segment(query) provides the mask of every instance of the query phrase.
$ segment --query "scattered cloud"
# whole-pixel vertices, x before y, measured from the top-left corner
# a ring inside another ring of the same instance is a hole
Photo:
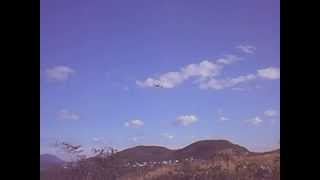
[[[228,118],[223,116],[218,119],[221,121],[228,121],[230,119]]]
[[[233,63],[239,60],[241,60],[241,58],[235,55],[229,54],[227,55],[225,55],[225,57],[217,59],[217,61],[215,62],[222,64],[228,65]]]
[[[161,75],[159,79],[148,78],[144,81],[136,81],[136,84],[140,86],[141,87],[156,87],[156,85],[159,85],[164,88],[172,88],[176,87],[176,86],[184,81],[184,79],[179,72],[169,72],[162,75]]]
[[[241,51],[248,54],[252,54],[255,53],[256,49],[254,46],[248,45],[240,45],[235,48],[242,50]]]
[[[265,116],[273,117],[278,115],[278,112],[276,110],[270,109],[268,111],[267,109],[264,113]]]
[[[182,73],[185,78],[196,77],[201,77],[205,78],[206,77],[210,77],[215,76],[219,74],[222,67],[219,65],[212,62],[210,62],[206,60],[205,60],[197,64],[190,64],[183,68],[182,69],[181,71]]]
[[[76,71],[71,68],[67,66],[61,65],[60,66],[56,66],[48,69],[46,71],[47,78],[51,80],[60,81],[64,81],[68,79],[69,79],[70,76],[75,73],[75,72]]]
[[[167,73],[166,73],[160,76],[160,77],[159,81],[162,87],[167,88],[172,88],[182,83],[184,80],[185,79],[181,73],[177,72],[169,72]]]
[[[266,68],[257,70],[258,73],[257,73],[259,77],[267,79],[271,79],[272,80],[276,79],[280,79],[280,68],[270,67]]]
[[[144,122],[140,120],[132,120],[130,121],[125,123],[125,126],[128,127],[138,128],[143,126],[144,124]]]
[[[219,65],[205,60],[206,61],[203,61],[198,64],[190,64],[180,69],[180,71],[164,73],[158,78],[147,78],[146,80],[142,81],[136,81],[136,84],[141,87],[154,87],[157,85],[161,85],[161,87],[166,88],[173,88],[177,86],[183,82],[193,77],[202,78],[207,78],[215,76],[219,74],[222,67],[222,66]]]
[[[60,120],[79,120],[80,118],[79,114],[76,113],[68,110],[61,110],[60,112],[59,110],[58,117]]]
[[[166,138],[171,140],[172,138],[173,140],[174,136],[167,133],[163,133],[162,136]]]
[[[275,67],[270,67],[262,69],[258,69],[256,73],[252,73],[245,75],[241,75],[237,77],[231,78],[216,78],[222,74],[223,67],[225,66],[242,59],[242,58],[232,54],[228,54],[223,57],[218,59],[214,62],[206,60],[199,62],[201,63],[187,65],[181,68],[177,71],[168,72],[160,75],[157,77],[149,77],[143,81],[137,80],[136,84],[141,87],[166,88],[174,88],[186,81],[192,78],[195,79],[194,83],[198,84],[200,89],[204,89],[221,90],[227,88],[231,88],[234,90],[239,90],[243,91],[245,89],[234,87],[243,83],[254,80],[258,77],[271,80],[280,78],[280,69]],[[241,49],[247,53],[254,53],[255,47],[247,45],[241,45],[237,47]]]
[[[253,74],[250,74],[246,75],[240,76],[233,78],[218,80],[213,78],[208,80],[209,81],[202,81],[200,84],[200,89],[208,89],[221,90],[226,88],[233,87],[241,83],[242,83],[256,79],[256,76]]]
[[[187,126],[197,122],[198,120],[198,118],[194,115],[184,115],[177,117],[176,122],[176,123],[183,126]]]
[[[266,79],[272,80],[279,79],[280,77],[280,68],[270,67],[269,68],[261,69],[257,70],[257,74],[251,74],[239,76],[234,78],[218,79],[212,78],[205,80],[200,81],[200,86],[199,84],[200,89],[206,89],[221,90],[227,88],[231,88],[234,90],[238,90],[242,91],[246,89],[242,88],[233,87],[240,84],[257,79],[257,77],[260,77]]]
[[[263,120],[259,117],[257,116],[251,119],[247,120],[246,121],[246,122],[254,125],[257,125],[263,122]]]

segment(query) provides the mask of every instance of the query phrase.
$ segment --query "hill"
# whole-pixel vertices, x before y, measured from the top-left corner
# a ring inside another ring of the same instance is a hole
[[[231,179],[244,180],[280,180],[280,149],[274,151],[259,153],[251,152],[244,147],[237,145],[225,140],[205,140],[193,143],[183,148],[175,150],[168,149],[160,146],[138,146],[124,150],[108,156],[97,156],[81,160],[75,163],[70,164],[65,167],[57,166],[54,168],[50,168],[45,171],[41,171],[41,180],[68,180],[72,179],[79,180],[186,180],[190,179],[199,180],[210,180],[214,179],[225,180]]]
[[[40,170],[44,170],[52,167],[61,165],[65,162],[59,158],[53,155],[49,154],[44,154],[40,155]]]
[[[119,152],[114,156],[124,161],[133,162],[155,161],[159,161],[170,160],[172,157],[174,151],[163,147],[157,146],[139,146],[131,148]]]
[[[219,153],[226,152],[237,154],[249,154],[250,152],[245,148],[241,146],[237,145],[225,140],[202,140],[204,141],[199,141],[191,144],[181,149],[175,150],[171,150],[163,147],[157,146],[139,146],[131,148],[121,151],[116,154],[116,157],[124,161],[135,162],[155,161],[178,160],[189,158],[203,159],[203,160],[212,158],[214,156]]]
[[[202,140],[204,141],[199,141],[192,144],[174,152],[174,157],[177,159],[183,159],[187,158],[192,157],[196,159],[202,159],[204,160],[209,159],[216,155],[220,153],[231,153],[239,155],[243,154],[247,154],[250,153],[247,149],[241,146],[237,145],[225,140]]]

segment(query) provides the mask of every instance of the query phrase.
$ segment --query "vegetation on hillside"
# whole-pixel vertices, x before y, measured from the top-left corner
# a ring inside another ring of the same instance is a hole
[[[138,163],[130,163],[122,159],[117,157],[118,152],[112,148],[105,148],[93,149],[94,157],[86,157],[82,155],[81,146],[74,146],[63,142],[62,147],[72,157],[72,161],[62,167],[54,167],[41,172],[41,180],[280,180],[280,152],[276,151],[268,153],[254,154],[239,154],[229,150],[222,150],[207,159],[185,159],[178,161],[174,161],[152,162],[144,164]]]

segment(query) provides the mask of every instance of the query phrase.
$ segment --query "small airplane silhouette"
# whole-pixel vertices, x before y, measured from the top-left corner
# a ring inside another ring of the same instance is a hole
[[[156,83],[153,85],[157,88],[164,88],[163,85],[161,85],[160,81]]]
[[[163,88],[164,87],[158,84],[156,84],[155,87],[159,88]]]

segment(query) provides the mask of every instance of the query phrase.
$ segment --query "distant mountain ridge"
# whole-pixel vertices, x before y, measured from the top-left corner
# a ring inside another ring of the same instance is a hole
[[[267,152],[251,152],[244,147],[225,140],[203,140],[191,144],[185,147],[176,150],[172,150],[161,146],[138,146],[126,149],[109,156],[101,156],[99,155],[81,160],[75,164],[66,164],[62,166],[57,164],[52,165],[45,169],[40,171],[41,180],[50,180],[54,179],[65,180],[75,179],[80,180],[96,180],[100,179],[121,180],[178,180],[195,179],[199,180],[206,179],[227,179],[250,180],[280,180],[280,149]],[[62,162],[52,155],[44,155],[42,159],[57,163]]]
[[[131,148],[126,149],[117,153],[115,156],[116,157],[124,161],[128,161],[130,162],[134,161],[138,162],[147,161],[154,161],[175,160],[179,160],[188,158],[205,159],[209,159],[218,154],[219,153],[227,153],[225,152],[231,153],[234,155],[247,155],[252,153],[246,148],[236,144],[234,144],[226,140],[203,140],[191,144],[183,148],[175,150],[168,149],[164,147],[158,146],[138,146]]]
[[[280,149],[275,150],[268,152],[261,152],[259,153],[250,151],[246,148],[240,145],[234,144],[229,141],[225,140],[201,140],[179,149],[173,150],[165,147],[159,146],[150,146],[142,145],[122,150],[115,154],[114,157],[122,161],[127,162],[142,162],[153,161],[160,162],[158,161],[177,160],[181,160],[190,158],[208,160],[213,158],[218,155],[223,154],[235,155],[237,156],[248,155],[250,156],[267,154],[274,153],[280,153]],[[53,155],[49,154],[44,154],[40,156],[40,163],[41,169],[62,164],[66,162]]]

